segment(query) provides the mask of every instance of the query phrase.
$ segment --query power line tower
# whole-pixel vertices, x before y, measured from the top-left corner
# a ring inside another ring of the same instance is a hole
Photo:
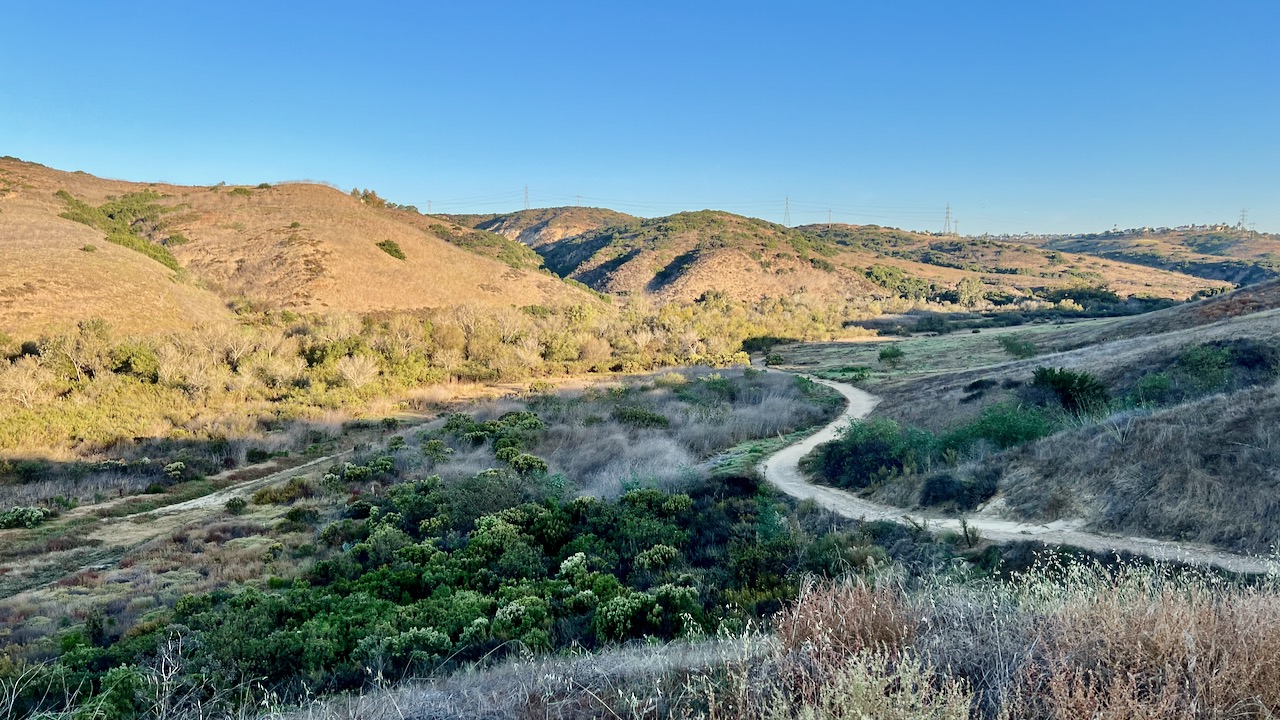
[[[1240,213],[1239,230],[1241,231],[1242,235],[1247,232],[1248,227],[1247,216],[1247,209],[1241,209]]]
[[[575,197],[577,197],[577,206],[581,208],[581,195],[579,194]]]
[[[949,202],[946,206],[944,227],[942,235],[949,236],[952,234],[952,212]]]
[[[832,225],[832,211],[833,210],[829,209],[828,214],[828,229],[831,229]]]
[[[428,207],[428,214],[432,214],[432,201],[428,199],[427,203]]]
[[[790,214],[789,193],[785,199],[784,220],[783,225],[789,228],[790,224]]]

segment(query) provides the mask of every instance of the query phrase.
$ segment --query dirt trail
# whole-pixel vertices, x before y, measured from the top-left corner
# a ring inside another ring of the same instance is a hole
[[[847,518],[888,521],[926,527],[932,532],[961,531],[960,519],[883,505],[862,499],[844,490],[811,484],[799,467],[799,460],[819,445],[836,438],[839,429],[853,420],[867,417],[881,400],[873,395],[847,384],[803,375],[811,380],[836,390],[849,402],[846,410],[835,420],[818,432],[777,452],[762,462],[760,467],[765,478],[787,494],[800,499],[812,499],[827,509]],[[1223,552],[1204,546],[1139,537],[1112,536],[1082,530],[1083,520],[1062,520],[1044,524],[1023,523],[980,513],[967,518],[968,526],[979,531],[983,539],[997,541],[1032,540],[1049,544],[1074,546],[1098,552],[1122,551],[1161,560],[1211,566],[1234,572],[1276,574],[1280,569],[1275,561]]]

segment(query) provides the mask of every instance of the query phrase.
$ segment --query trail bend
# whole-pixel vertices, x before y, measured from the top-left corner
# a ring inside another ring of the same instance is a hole
[[[759,467],[764,477],[782,492],[798,499],[811,499],[826,509],[846,518],[899,523],[925,527],[932,532],[962,532],[959,518],[884,505],[860,498],[845,490],[811,483],[799,467],[801,459],[819,445],[837,438],[840,429],[852,421],[866,418],[880,402],[880,398],[848,384],[795,373],[839,392],[847,401],[846,409],[840,416],[817,432],[778,451],[761,462]],[[984,539],[1000,542],[1032,540],[1048,544],[1074,546],[1101,553],[1122,551],[1158,560],[1214,567],[1236,573],[1277,574],[1280,568],[1274,560],[1225,552],[1201,545],[1141,537],[1100,534],[1082,529],[1084,520],[1075,519],[1039,524],[1010,520],[981,513],[966,517],[969,528],[978,530]]]

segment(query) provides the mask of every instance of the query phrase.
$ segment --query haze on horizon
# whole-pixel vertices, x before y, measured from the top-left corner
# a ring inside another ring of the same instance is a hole
[[[964,233],[1087,232],[1112,228],[1238,221],[1242,207],[1259,230],[1280,231],[1280,140],[1273,128],[1280,102],[1274,86],[1280,51],[1269,36],[1280,19],[1280,5],[1260,1],[1206,4],[988,3],[981,8],[937,1],[854,7],[844,3],[740,4],[693,8],[670,2],[611,8],[587,3],[410,6],[319,3],[260,6],[236,1],[191,8],[169,4],[21,6],[6,11],[6,62],[0,65],[0,154],[107,177],[192,184],[271,182],[305,178],[374,189],[389,200],[439,212],[504,212],[531,205],[600,205],[645,217],[708,207],[781,222],[789,195],[791,225],[832,220],[939,231],[949,202]]]

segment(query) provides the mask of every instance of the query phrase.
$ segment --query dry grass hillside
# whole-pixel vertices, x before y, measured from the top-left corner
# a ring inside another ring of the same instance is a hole
[[[463,249],[473,231],[442,220],[424,226],[417,214],[389,209],[322,185],[292,184],[269,187],[190,187],[105,180],[6,158],[0,161],[0,227],[3,287],[0,291],[0,321],[7,332],[30,332],[53,322],[99,317],[132,331],[160,331],[225,317],[227,300],[240,296],[260,304],[309,312],[337,311],[359,313],[417,309],[470,303],[482,306],[561,305],[591,301],[587,294],[536,268],[538,259],[528,252],[530,262],[511,261],[500,248]],[[61,217],[76,202],[104,223],[114,219],[103,207],[112,203],[131,203],[128,211],[147,216],[124,218],[126,231],[162,261],[105,240],[104,229]]]
[[[1070,252],[1082,253],[1239,284],[1247,284],[1280,277],[1280,235],[1243,231],[1222,226],[1211,228],[1187,229],[1136,230],[1077,236],[1049,241],[1044,247]]]
[[[99,180],[79,173],[61,173],[56,187],[51,188],[50,171],[3,158],[0,162],[0,330],[13,335],[32,336],[76,318],[99,316],[125,332],[161,332],[231,317],[224,301],[214,293],[180,277],[169,268],[133,250],[106,242],[102,231],[59,217],[66,205],[52,194],[59,187],[80,195],[124,194],[135,189],[134,185]]]

